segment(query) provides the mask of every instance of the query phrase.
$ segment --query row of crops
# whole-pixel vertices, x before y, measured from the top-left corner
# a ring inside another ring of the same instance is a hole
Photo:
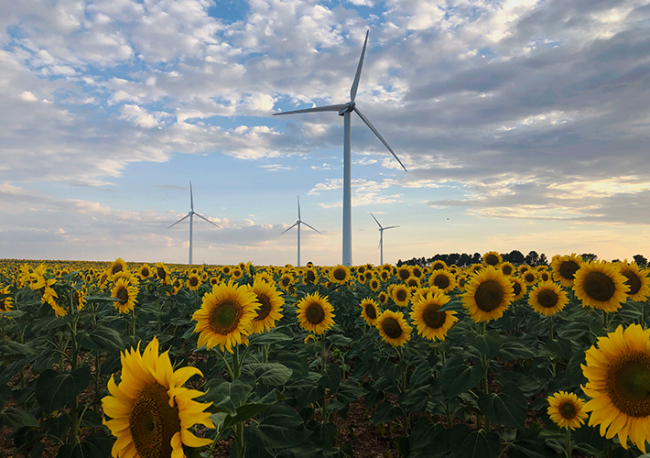
[[[186,266],[110,263],[0,261],[0,455],[71,457],[213,457],[227,449],[232,457],[338,457],[363,455],[358,441],[338,428],[353,406],[360,407],[378,435],[389,439],[391,457],[483,457],[538,458],[560,456],[637,457],[645,453],[650,436],[650,334],[646,301],[650,293],[648,272],[633,263],[584,262],[577,255],[555,256],[550,267],[513,266],[491,251],[472,267],[448,266],[439,261],[426,268],[404,266],[260,267],[245,263],[233,266]]]

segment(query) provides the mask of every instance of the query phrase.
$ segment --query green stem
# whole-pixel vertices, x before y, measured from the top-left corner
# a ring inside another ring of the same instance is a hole
[[[609,314],[609,313],[603,311],[602,321],[602,325],[604,329],[607,332],[609,330],[609,326],[611,321]]]
[[[550,340],[553,340],[554,336],[554,315],[550,316],[550,327],[549,332]]]
[[[268,363],[269,354],[270,344],[267,344],[262,347],[263,352],[263,363]]]
[[[233,382],[238,379],[241,374],[241,366],[239,356],[239,347],[237,344],[234,348],[232,356],[233,363],[232,364],[232,372],[231,377]],[[243,357],[242,360],[243,362]]]
[[[244,423],[240,421],[235,427],[235,438],[237,453],[237,458],[244,458],[245,456],[246,444],[244,440]]]
[[[572,456],[572,448],[571,433],[571,429],[567,428],[565,440],[565,446],[566,458],[571,458]]]
[[[133,308],[131,312],[132,312],[132,319],[131,328],[132,326],[131,333],[134,338],[136,335],[136,315],[135,308]]]

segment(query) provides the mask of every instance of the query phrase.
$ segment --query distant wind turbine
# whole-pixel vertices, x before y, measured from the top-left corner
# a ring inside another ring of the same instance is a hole
[[[172,227],[181,222],[189,217],[190,218],[189,235],[189,264],[192,265],[193,236],[193,216],[195,215],[216,227],[219,228],[219,226],[212,222],[202,215],[194,211],[193,200],[192,186],[190,181],[190,199],[191,209],[189,213],[185,216],[170,226],[169,225],[168,229]]]
[[[378,225],[379,226],[380,238],[379,246],[380,252],[380,265],[384,265],[383,258],[383,231],[388,229],[400,227],[401,226],[396,226],[382,227],[381,225],[376,218],[372,213],[370,213],[373,218]]]
[[[313,230],[320,234],[320,232],[311,226],[301,220],[301,214],[300,210],[299,197],[298,198],[298,219],[295,224],[290,227],[284,231],[281,235],[287,232],[294,227],[297,227],[297,267],[301,266],[300,249],[300,225],[303,224]]]
[[[348,266],[352,265],[351,228],[351,118],[350,114],[353,110],[379,139],[406,171],[405,167],[393,150],[365,116],[360,111],[356,106],[355,100],[362,69],[369,32],[367,31],[361,55],[355,77],[350,92],[350,101],[344,104],[324,106],[278,113],[273,115],[284,115],[289,114],[333,111],[337,112],[344,117],[344,162],[343,185],[343,230],[342,253],[342,264]]]

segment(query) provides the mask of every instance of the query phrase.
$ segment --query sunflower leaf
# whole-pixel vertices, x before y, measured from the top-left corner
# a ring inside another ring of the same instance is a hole
[[[283,449],[296,446],[306,441],[312,433],[306,428],[302,419],[298,413],[292,408],[285,404],[277,404],[268,408],[258,420],[257,424],[251,425],[244,430],[244,438],[247,443],[254,447],[258,447],[266,449]]]
[[[483,376],[483,368],[479,365],[469,366],[463,363],[463,355],[456,355],[448,360],[440,373],[439,382],[443,393],[448,400],[473,388],[479,383]]]
[[[526,417],[527,404],[525,395],[521,391],[516,384],[510,382],[505,384],[500,394],[489,393],[480,395],[478,401],[478,405],[482,412],[494,422],[510,428],[524,428],[524,424]]]
[[[245,373],[250,374],[256,377],[257,381],[269,386],[279,386],[285,384],[291,377],[293,370],[280,363],[253,363],[242,366],[242,372]]]

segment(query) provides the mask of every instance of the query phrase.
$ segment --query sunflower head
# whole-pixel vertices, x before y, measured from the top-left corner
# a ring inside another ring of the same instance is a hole
[[[504,275],[509,276],[513,275],[516,269],[514,267],[510,262],[504,262],[499,265],[499,267]]]
[[[222,351],[226,350],[232,353],[232,346],[243,343],[248,344],[247,337],[251,331],[251,323],[257,315],[257,311],[261,306],[253,292],[249,291],[246,286],[237,286],[232,281],[227,284],[223,283],[213,288],[212,292],[204,295],[201,308],[194,313],[192,319],[197,322],[194,332],[200,332],[198,340],[198,347],[205,345],[209,349],[218,345]]]
[[[371,290],[374,292],[378,291],[380,289],[381,283],[377,278],[374,277],[370,279],[368,283]]]
[[[620,264],[620,272],[626,279],[625,283],[629,288],[628,295],[632,300],[641,302],[646,300],[647,297],[650,296],[650,280],[647,276],[647,272],[640,269],[636,263],[629,263],[625,262]]]
[[[454,311],[439,311],[440,307],[450,301],[449,297],[440,292],[436,293],[429,292],[425,295],[420,297],[418,301],[413,304],[410,316],[417,328],[418,333],[422,336],[430,340],[445,340],[448,331],[458,320]]]
[[[573,393],[569,393],[560,391],[546,398],[549,405],[547,412],[553,422],[562,428],[574,430],[583,425],[588,415],[584,409],[585,405],[585,401],[579,398]]]
[[[282,308],[285,302],[280,293],[276,290],[275,286],[269,284],[260,278],[256,278],[252,286],[248,287],[255,295],[258,301],[261,305],[252,321],[252,333],[258,333],[265,332],[275,327],[277,321],[283,317]]]
[[[144,264],[139,268],[138,273],[139,278],[143,280],[152,277],[153,273],[152,270],[148,264]]]
[[[188,288],[192,291],[196,291],[199,287],[201,284],[201,280],[198,275],[197,273],[192,273],[186,281],[186,284]]]
[[[537,281],[538,280],[538,276],[536,272],[530,269],[529,269],[522,273],[521,272],[520,278],[523,280],[526,285],[530,286],[534,285]]]
[[[517,277],[508,277],[513,287],[513,295],[514,293],[513,301],[519,300],[524,297],[527,293],[527,287],[525,283],[521,279]]]
[[[627,278],[620,274],[619,268],[614,264],[603,261],[584,262],[575,275],[574,284],[573,288],[575,292],[576,297],[582,301],[583,305],[593,307],[608,312],[613,312],[619,309],[622,303],[626,301],[629,288],[625,283]]]
[[[374,326],[380,313],[378,304],[374,300],[370,298],[363,299],[360,304],[361,310],[361,316],[366,322],[369,326]]]
[[[529,303],[535,311],[546,316],[550,316],[556,314],[564,308],[568,302],[568,297],[566,292],[557,284],[548,280],[547,282],[541,282],[530,291],[529,296]]]
[[[412,328],[408,324],[405,319],[403,313],[399,312],[394,312],[390,310],[385,310],[379,317],[375,325],[378,329],[380,334],[384,341],[395,347],[403,345],[410,340]]]
[[[447,266],[445,262],[441,260],[437,260],[439,261],[434,261],[431,265],[431,269],[432,271],[439,270],[446,270],[447,268]]]
[[[435,270],[429,278],[429,282],[430,286],[434,286],[446,293],[454,289],[456,285],[455,276],[449,272],[445,270]]]
[[[397,275],[400,280],[403,281],[407,280],[411,275],[411,269],[409,266],[403,265],[397,269]]]
[[[118,278],[111,289],[111,297],[118,299],[117,301],[113,302],[114,307],[121,313],[127,313],[133,309],[135,304],[138,293],[138,289],[137,286],[131,284],[124,278]]]
[[[408,305],[411,297],[411,292],[410,288],[406,285],[402,284],[398,284],[393,287],[391,291],[391,297],[396,305],[404,307]]]
[[[384,305],[387,303],[389,297],[387,293],[382,291],[378,295],[378,299],[381,304]]]
[[[126,264],[122,258],[117,258],[111,265],[109,268],[109,276],[111,277],[116,274],[120,272],[128,270],[127,269]]]
[[[334,324],[334,310],[332,306],[328,301],[326,296],[321,296],[317,292],[306,296],[296,304],[298,311],[298,319],[302,327],[309,332],[319,335],[330,329]]]
[[[502,261],[502,259],[498,252],[492,251],[486,252],[483,256],[482,260],[485,265],[497,267]]]
[[[476,322],[480,322],[494,320],[500,318],[514,298],[513,288],[510,280],[494,267],[488,266],[484,270],[473,276],[466,286],[466,290],[462,297],[464,307],[468,310],[471,318]]]
[[[343,284],[347,283],[351,276],[351,270],[346,266],[340,264],[331,269],[330,275],[330,280],[332,283]]]
[[[574,253],[570,255],[561,256],[556,254],[552,259],[551,265],[553,280],[561,283],[562,286],[569,287],[573,287],[575,274],[579,270],[582,263],[583,263],[582,258]]]

